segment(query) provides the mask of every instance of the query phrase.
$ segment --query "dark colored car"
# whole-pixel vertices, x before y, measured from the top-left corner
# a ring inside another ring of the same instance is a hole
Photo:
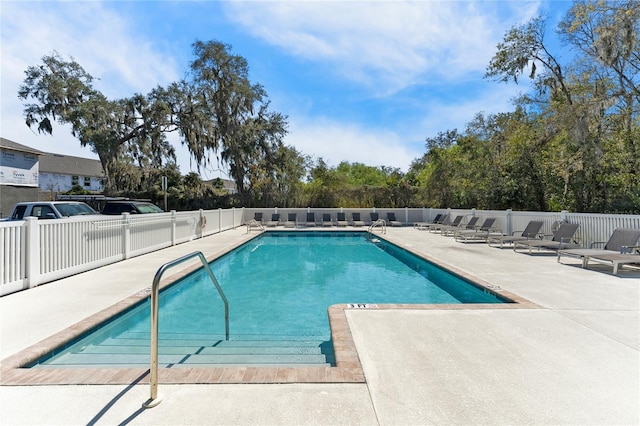
[[[164,211],[157,206],[149,202],[124,200],[126,201],[107,201],[102,211],[102,214],[109,215],[120,215],[124,213],[137,214],[162,213]]]

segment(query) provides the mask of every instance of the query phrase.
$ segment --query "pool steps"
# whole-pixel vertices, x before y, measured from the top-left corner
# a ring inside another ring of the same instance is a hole
[[[258,336],[240,336],[227,341],[217,335],[188,334],[180,336],[175,334],[167,335],[160,334],[159,367],[234,366],[330,366],[335,364],[335,358],[331,344],[325,341],[304,339],[296,340],[258,340]],[[36,368],[59,367],[122,367],[149,366],[149,348],[150,340],[147,333],[127,332],[116,338],[106,337],[99,346],[82,347],[77,344],[73,346],[71,352],[55,358],[54,364],[41,364]]]

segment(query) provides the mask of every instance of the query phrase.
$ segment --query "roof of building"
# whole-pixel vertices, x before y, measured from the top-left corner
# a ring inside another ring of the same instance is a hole
[[[48,153],[40,157],[40,164],[39,169],[40,173],[57,173],[70,175],[91,176],[99,177],[103,176],[103,169],[100,161],[98,160],[52,153]]]
[[[14,150],[14,151],[25,152],[38,155],[46,155],[46,153],[18,143],[4,138],[0,138],[0,148],[4,148]]]
[[[60,154],[43,152],[25,145],[4,138],[0,138],[0,148],[2,148],[39,155],[39,172],[52,173],[57,173],[70,175],[91,176],[99,177],[103,176],[103,171],[102,166],[99,160],[85,158]]]

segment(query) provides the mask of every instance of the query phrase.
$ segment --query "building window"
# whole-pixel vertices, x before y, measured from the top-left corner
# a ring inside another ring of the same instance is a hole
[[[84,177],[84,186],[86,187],[90,187],[91,185],[91,181],[90,177]]]
[[[72,180],[71,182],[72,186],[80,184],[79,183],[79,177],[77,176],[72,176]]]

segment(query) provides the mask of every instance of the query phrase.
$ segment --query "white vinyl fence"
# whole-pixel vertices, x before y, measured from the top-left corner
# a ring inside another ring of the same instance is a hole
[[[107,216],[103,219],[80,217],[51,220],[39,220],[33,217],[23,221],[5,221],[0,223],[0,296],[8,294],[105,265],[237,227],[242,224],[243,209],[202,211],[175,212],[139,215]]]
[[[606,242],[616,228],[631,228],[640,229],[640,215],[602,214],[559,212],[526,212],[507,210],[446,209],[418,208],[398,208],[394,209],[378,208],[244,208],[244,222],[254,218],[255,213],[262,213],[264,224],[270,220],[273,214],[279,214],[281,223],[285,222],[289,213],[295,213],[298,221],[304,224],[307,212],[314,212],[316,221],[321,222],[323,213],[329,213],[334,222],[338,212],[345,213],[347,220],[351,221],[352,213],[358,212],[365,223],[371,224],[370,213],[377,213],[379,217],[386,220],[388,212],[393,212],[397,220],[408,226],[418,222],[428,222],[433,220],[437,214],[449,214],[452,221],[458,215],[464,216],[463,224],[467,222],[469,218],[476,216],[480,217],[479,226],[485,218],[495,218],[494,227],[497,231],[510,235],[524,230],[529,221],[535,220],[544,222],[542,233],[551,236],[558,221],[580,224],[574,240],[586,248],[593,242]]]
[[[371,223],[370,214],[377,213],[381,219],[387,219],[387,213],[394,213],[397,220],[408,226],[414,223],[432,221],[438,213],[447,213],[453,218],[459,215],[465,216],[464,224],[472,216],[479,216],[482,220],[489,217],[496,218],[494,228],[505,234],[511,234],[523,230],[530,220],[544,221],[543,233],[551,236],[555,224],[560,221],[580,224],[575,240],[586,247],[593,241],[606,241],[616,228],[640,228],[640,215],[592,214],[561,212],[541,212],[491,211],[455,209],[407,208],[394,209],[376,208],[343,209],[339,208],[299,208],[295,209],[275,208],[235,209],[161,213],[145,215],[126,215],[101,219],[83,217],[54,220],[38,220],[31,217],[24,221],[0,222],[0,296],[8,294],[108,264],[234,228],[254,218],[255,213],[262,213],[264,224],[270,220],[272,214],[279,214],[281,223],[285,222],[289,213],[295,213],[299,223],[306,223],[306,213],[313,212],[318,223],[322,220],[322,214],[328,213],[335,222],[338,212],[344,212],[348,221],[352,220],[352,213],[358,212],[366,223]]]

